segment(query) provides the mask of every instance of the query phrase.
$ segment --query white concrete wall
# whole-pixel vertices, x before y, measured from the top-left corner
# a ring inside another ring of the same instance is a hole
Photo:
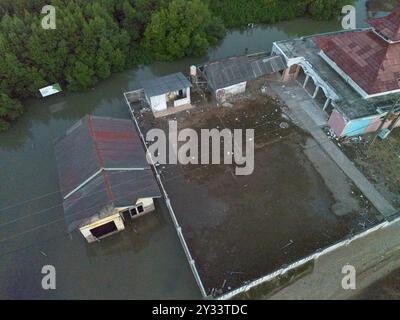
[[[174,107],[178,107],[184,105],[191,104],[190,89],[191,88],[187,88],[186,91],[186,98],[174,101]]]
[[[235,85],[220,89],[219,88],[216,92],[216,97],[222,101],[231,96],[244,93],[246,90],[247,82],[241,82],[243,83],[235,84]]]
[[[118,212],[116,214],[95,222],[95,223],[85,226],[84,226],[79,229],[82,234],[89,243],[91,243],[97,241],[97,238],[92,235],[91,230],[95,228],[108,223],[112,221],[114,221],[115,224],[118,230],[118,232],[124,230],[125,228],[123,221]]]
[[[167,105],[166,94],[158,96],[150,97],[150,104],[151,108],[154,112],[163,111],[167,109]]]
[[[148,213],[154,211],[155,209],[154,202],[153,198],[142,198],[137,200],[136,205],[142,204],[144,209],[144,213]]]

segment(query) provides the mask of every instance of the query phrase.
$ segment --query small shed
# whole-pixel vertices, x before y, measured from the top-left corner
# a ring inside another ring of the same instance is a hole
[[[59,174],[59,179],[63,201],[65,219],[69,232],[79,230],[89,243],[97,241],[124,229],[127,221],[141,216],[155,210],[154,199],[162,196],[150,165],[148,164],[142,143],[130,120],[126,120],[86,116],[67,131],[65,135],[56,142],[55,151]]]
[[[217,100],[221,102],[225,101],[228,97],[244,93],[246,89],[248,81],[254,80],[260,77],[276,73],[285,69],[285,65],[281,56],[277,55],[271,56],[256,57],[250,56],[239,56],[207,63],[200,67],[199,70],[206,81],[209,89],[217,99]]]
[[[244,93],[246,90],[247,81],[254,79],[254,77],[249,60],[247,56],[241,56],[237,57],[233,57],[226,59],[205,64],[202,68],[202,72],[206,79],[208,87],[219,101],[224,101],[229,96]]]
[[[176,73],[174,74],[142,82],[141,84],[144,90],[146,100],[154,113],[166,111],[169,108],[176,108],[186,106],[190,106],[191,102],[191,97],[190,93],[191,83],[182,73]]]

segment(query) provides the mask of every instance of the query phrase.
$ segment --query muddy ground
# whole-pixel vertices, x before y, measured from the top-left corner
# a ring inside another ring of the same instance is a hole
[[[144,134],[151,128],[167,129],[167,120],[177,120],[180,129],[191,128],[197,131],[208,128],[255,129],[255,172],[248,176],[235,176],[234,165],[160,165],[158,168],[176,214],[205,287],[207,294],[219,295],[234,289],[337,242],[353,234],[368,228],[383,220],[335,164],[322,151],[311,137],[293,124],[281,111],[285,108],[278,101],[266,96],[256,95],[247,95],[236,101],[232,107],[210,107],[210,103],[198,106],[192,110],[157,120],[147,111],[135,113]]]

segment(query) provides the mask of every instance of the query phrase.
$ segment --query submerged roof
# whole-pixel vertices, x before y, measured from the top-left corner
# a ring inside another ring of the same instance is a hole
[[[191,84],[187,78],[181,73],[177,73],[165,76],[154,79],[140,82],[144,90],[146,95],[150,97],[157,96],[184,89],[191,87]]]
[[[209,87],[213,90],[217,90],[255,79],[264,75],[271,74],[285,69],[285,64],[281,56],[277,55],[276,56],[264,57],[260,59],[252,60],[247,56],[232,57],[227,59],[206,63],[203,67],[205,76],[206,76]]]
[[[366,92],[370,95],[388,92],[400,89],[400,44],[391,44],[385,41],[370,30],[364,30],[353,32],[346,32],[330,35],[316,37],[314,41],[318,46],[326,55],[331,60]]]
[[[159,197],[160,193],[157,182],[147,161],[141,141],[130,120],[125,120],[87,116],[79,121],[67,131],[66,135],[57,142],[55,148],[61,191],[64,200],[63,204],[65,217],[69,231],[77,230],[86,220],[100,218],[112,213],[104,208],[110,208],[130,206],[135,204],[138,198],[153,197]]]
[[[400,41],[400,5],[394,9],[392,13],[384,17],[371,19],[368,20],[369,25],[373,27],[376,31],[378,33],[388,40],[394,42]]]

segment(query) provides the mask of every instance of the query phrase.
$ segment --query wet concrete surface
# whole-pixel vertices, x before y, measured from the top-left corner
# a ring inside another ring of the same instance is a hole
[[[400,269],[397,269],[388,275],[378,280],[355,296],[352,298],[355,300],[400,300]]]
[[[280,124],[288,119],[282,118],[281,107],[277,101],[267,97],[260,99],[239,102],[232,108],[210,108],[181,113],[169,118],[154,120],[150,113],[136,114],[144,134],[151,127],[167,129],[167,120],[177,120],[180,129],[191,128],[196,130],[217,128],[244,129],[255,128],[255,169],[253,175],[236,177],[233,165],[170,165],[158,167],[176,215],[195,261],[207,293],[216,295],[230,291],[256,279],[339,241],[352,234],[376,224],[379,220],[376,210],[364,200],[340,170],[320,149],[310,136],[292,124],[286,129],[281,129]],[[327,180],[347,186],[339,192],[337,188],[330,189]],[[315,147],[312,162],[307,154]],[[346,211],[344,203],[350,204]]]

